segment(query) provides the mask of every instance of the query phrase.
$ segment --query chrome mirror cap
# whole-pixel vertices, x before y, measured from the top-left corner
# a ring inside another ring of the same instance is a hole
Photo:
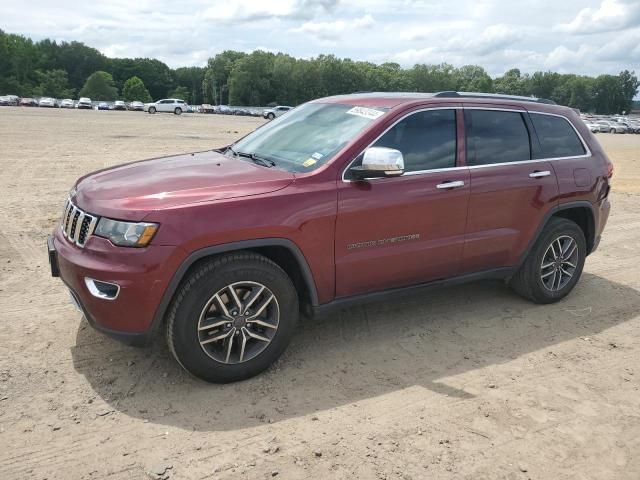
[[[352,167],[351,170],[356,178],[360,179],[399,176],[404,173],[404,163],[403,154],[399,150],[383,147],[371,147],[364,151],[362,166]]]

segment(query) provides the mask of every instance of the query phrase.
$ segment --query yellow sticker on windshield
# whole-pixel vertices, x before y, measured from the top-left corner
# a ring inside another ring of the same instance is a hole
[[[303,166],[308,167],[309,167],[317,163],[317,160],[313,158],[309,158],[303,162]]]

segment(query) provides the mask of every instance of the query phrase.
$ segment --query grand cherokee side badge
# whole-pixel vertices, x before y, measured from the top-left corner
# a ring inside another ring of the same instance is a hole
[[[356,249],[370,247],[382,246],[391,243],[396,243],[419,239],[421,234],[410,234],[408,235],[400,236],[381,239],[377,240],[367,241],[349,244],[347,246],[347,250],[351,250]]]

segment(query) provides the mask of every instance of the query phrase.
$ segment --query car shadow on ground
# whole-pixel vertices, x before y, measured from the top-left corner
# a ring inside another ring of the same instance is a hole
[[[468,399],[474,394],[445,385],[440,379],[512,360],[533,351],[548,349],[561,342],[580,337],[585,338],[633,318],[640,310],[640,291],[586,272],[573,293],[561,302],[551,305],[535,305],[516,296],[502,282],[482,282],[410,296],[393,302],[377,303],[350,309],[320,321],[307,320],[301,324],[289,350],[271,369],[256,378],[230,385],[210,385],[193,378],[178,367],[161,338],[145,349],[127,347],[96,332],[83,320],[80,324],[72,354],[75,369],[86,377],[95,392],[120,413],[162,424],[202,431],[235,430],[310,414],[419,385],[438,393]]]

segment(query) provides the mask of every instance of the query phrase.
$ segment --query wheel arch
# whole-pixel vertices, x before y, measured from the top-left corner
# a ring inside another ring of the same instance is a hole
[[[561,204],[551,209],[545,216],[539,226],[534,236],[520,258],[518,266],[522,265],[545,228],[551,218],[556,217],[565,218],[574,221],[583,231],[587,245],[587,256],[593,249],[595,238],[595,219],[594,208],[591,202],[587,201],[574,201]]]
[[[180,284],[187,274],[201,262],[218,255],[240,251],[251,251],[267,257],[283,269],[290,277],[297,291],[302,304],[306,303],[312,306],[318,306],[318,298],[316,286],[311,270],[302,252],[296,244],[290,240],[283,238],[264,238],[266,239],[247,240],[206,247],[192,252],[181,264],[173,275],[163,295],[152,322],[151,330],[155,331],[163,322],[168,308]]]

